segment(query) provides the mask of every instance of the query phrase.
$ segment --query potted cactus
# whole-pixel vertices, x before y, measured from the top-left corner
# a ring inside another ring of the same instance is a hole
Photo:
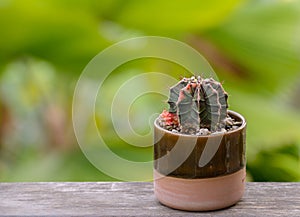
[[[169,107],[168,111],[164,110],[155,121],[154,126],[154,187],[155,195],[161,203],[170,207],[183,210],[198,211],[214,210],[228,207],[238,202],[243,195],[244,189],[246,172],[245,167],[245,149],[246,121],[241,115],[235,112],[227,110],[228,106],[227,102],[228,96],[220,83],[211,78],[204,79],[199,76],[193,77],[189,78],[184,78],[175,85],[170,88],[170,95],[168,101]]]

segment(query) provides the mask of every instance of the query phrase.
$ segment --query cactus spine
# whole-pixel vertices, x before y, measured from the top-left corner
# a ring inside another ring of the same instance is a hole
[[[225,126],[225,120],[227,116],[227,110],[228,106],[227,101],[228,96],[220,83],[211,78],[207,79],[202,79],[199,75],[196,79],[194,76],[190,78],[184,78],[178,83],[170,88],[170,96],[168,100],[169,107],[169,112],[173,114],[177,114],[179,118],[179,122],[182,133],[189,134],[193,134],[197,132],[200,128],[208,128],[212,132],[217,131]]]

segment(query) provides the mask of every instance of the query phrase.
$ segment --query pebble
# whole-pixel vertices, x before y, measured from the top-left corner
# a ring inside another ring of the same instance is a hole
[[[216,135],[217,134],[222,134],[227,132],[228,131],[224,128],[220,129],[222,130],[212,133],[212,134]]]
[[[201,128],[197,134],[195,135],[209,135],[210,133],[210,131],[206,128]]]
[[[232,125],[234,124],[234,120],[232,118],[228,117],[225,119],[226,126],[227,125],[233,126]]]

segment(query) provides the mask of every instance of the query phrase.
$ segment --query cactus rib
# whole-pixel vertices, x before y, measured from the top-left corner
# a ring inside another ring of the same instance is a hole
[[[208,128],[212,132],[218,131],[221,128],[225,126],[225,120],[227,116],[227,110],[228,106],[227,102],[228,96],[220,83],[211,78],[207,79],[202,79],[199,75],[196,79],[194,76],[190,78],[184,78],[175,85],[170,88],[170,96],[168,100],[169,106],[170,106],[169,111],[170,113],[177,114],[179,118],[179,124],[181,128],[181,132],[188,134],[196,132],[201,128]]]

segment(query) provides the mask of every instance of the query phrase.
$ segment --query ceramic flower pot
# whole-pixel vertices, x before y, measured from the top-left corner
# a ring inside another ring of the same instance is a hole
[[[246,165],[245,152],[246,120],[239,114],[232,111],[228,111],[229,116],[242,123],[238,128],[224,133],[217,133],[206,136],[186,135],[169,131],[164,129],[158,125],[158,119],[154,124],[154,160],[154,191],[157,198],[164,205],[177,209],[192,211],[203,211],[220,209],[231,206],[239,201],[243,195],[244,191],[246,171],[245,166]]]

